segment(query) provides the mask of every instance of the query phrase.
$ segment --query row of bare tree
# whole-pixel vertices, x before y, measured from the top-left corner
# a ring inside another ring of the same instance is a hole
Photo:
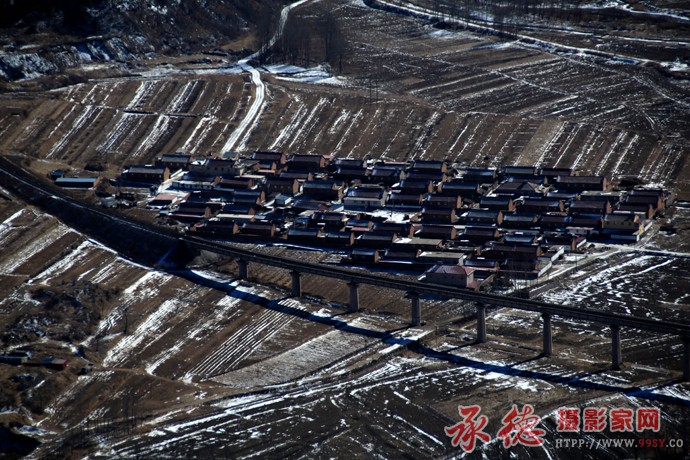
[[[327,63],[334,69],[341,71],[346,49],[346,42],[337,20],[330,11],[318,16],[292,13],[286,23],[282,34],[273,47],[261,56],[261,63],[274,62],[285,62],[295,65],[308,66],[317,63]],[[271,34],[269,21],[264,21],[259,26],[259,41],[262,48],[269,42]]]
[[[469,20],[483,23],[504,31],[516,31],[532,25],[537,21],[545,25],[549,25],[557,22],[568,21],[579,21],[582,15],[581,6],[583,0],[516,0],[509,2],[502,0],[429,0],[429,7],[435,11],[442,13],[443,17],[450,20],[454,19]]]

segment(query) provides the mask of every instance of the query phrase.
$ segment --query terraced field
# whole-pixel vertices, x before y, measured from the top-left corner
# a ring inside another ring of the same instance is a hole
[[[237,279],[233,260],[167,271],[164,259],[155,267],[138,265],[13,196],[0,186],[0,318],[13,348],[30,342],[41,354],[70,359],[67,372],[39,371],[26,392],[15,368],[0,367],[3,388],[17,388],[16,408],[3,416],[28,423],[26,406],[47,441],[33,456],[289,457],[325,455],[439,457],[458,455],[443,428],[458,422],[458,404],[479,404],[490,417],[493,435],[511,403],[533,404],[547,433],[544,447],[504,450],[496,438],[476,453],[488,456],[615,458],[632,454],[613,449],[562,451],[556,447],[555,410],[562,405],[659,406],[667,437],[688,437],[690,390],[679,381],[683,346],[678,337],[659,337],[623,331],[624,367],[610,372],[610,332],[601,326],[554,320],[554,357],[541,357],[540,316],[504,309],[488,313],[490,341],[475,346],[474,306],[450,300],[423,298],[425,326],[408,329],[409,300],[378,286],[361,286],[362,313],[346,315],[347,285],[303,275],[304,299],[289,298],[290,274],[280,269],[251,269],[251,283]],[[564,52],[467,30],[440,29],[427,20],[371,8],[360,1],[308,1],[295,12],[312,16],[332,10],[348,41],[342,72],[316,81],[311,73],[259,68],[266,91],[255,122],[239,137],[235,131],[259,97],[249,74],[230,61],[204,64],[144,62],[122,76],[107,79],[92,73],[89,81],[45,92],[0,94],[0,154],[24,157],[41,174],[55,168],[105,168],[104,176],[115,177],[123,165],[148,163],[161,154],[181,149],[196,155],[225,150],[229,140],[240,153],[257,149],[330,154],[340,157],[398,160],[445,159],[465,166],[533,165],[564,166],[617,179],[633,174],[690,198],[690,85],[687,78],[672,78],[653,67]],[[682,320],[690,307],[684,290],[690,271],[684,256],[631,253],[605,259],[589,268],[599,276],[573,273],[548,298],[643,316],[665,315]],[[248,245],[251,249],[328,263],[328,254]],[[93,372],[79,376],[78,368],[88,360],[96,364]],[[664,458],[682,458],[686,451],[663,451]],[[677,246],[677,236],[668,236],[664,247]],[[674,218],[688,220],[680,209]]]

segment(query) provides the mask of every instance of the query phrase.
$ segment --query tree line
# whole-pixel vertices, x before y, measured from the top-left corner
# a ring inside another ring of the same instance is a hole
[[[261,55],[261,63],[283,62],[306,67],[320,63],[327,63],[332,68],[342,72],[343,61],[346,51],[346,42],[338,21],[330,11],[317,16],[296,13],[292,13],[285,24],[282,34],[270,50]],[[259,46],[264,49],[271,38],[271,29],[266,19],[258,27]]]
[[[505,32],[515,32],[528,26],[533,26],[535,22],[547,25],[565,21],[573,21],[577,22],[582,19],[581,0],[516,0],[509,2],[501,0],[427,0],[430,8],[442,14],[443,19],[454,20],[468,20],[487,24]]]

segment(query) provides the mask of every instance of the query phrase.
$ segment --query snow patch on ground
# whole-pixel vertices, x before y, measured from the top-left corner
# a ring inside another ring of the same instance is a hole
[[[267,72],[275,75],[278,79],[295,82],[317,84],[337,86],[349,86],[350,84],[346,78],[334,76],[323,66],[318,66],[310,68],[306,68],[290,65],[270,65],[262,68]]]

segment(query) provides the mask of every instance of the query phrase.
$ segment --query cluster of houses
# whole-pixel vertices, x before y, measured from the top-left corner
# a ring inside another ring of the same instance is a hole
[[[498,169],[456,168],[444,161],[395,162],[335,159],[322,155],[256,151],[245,157],[226,155],[225,159],[210,155],[198,159],[182,153],[162,155],[154,165],[126,167],[121,176],[122,184],[164,184],[147,206],[158,211],[167,222],[184,224],[188,234],[216,239],[279,241],[296,245],[345,251],[345,263],[424,273],[423,279],[431,282],[478,289],[500,276],[507,278],[536,279],[546,274],[553,263],[566,252],[582,250],[587,241],[637,242],[646,231],[655,215],[662,213],[669,199],[666,190],[645,188],[614,191],[606,177],[577,175],[572,169],[531,166],[508,166]]]

